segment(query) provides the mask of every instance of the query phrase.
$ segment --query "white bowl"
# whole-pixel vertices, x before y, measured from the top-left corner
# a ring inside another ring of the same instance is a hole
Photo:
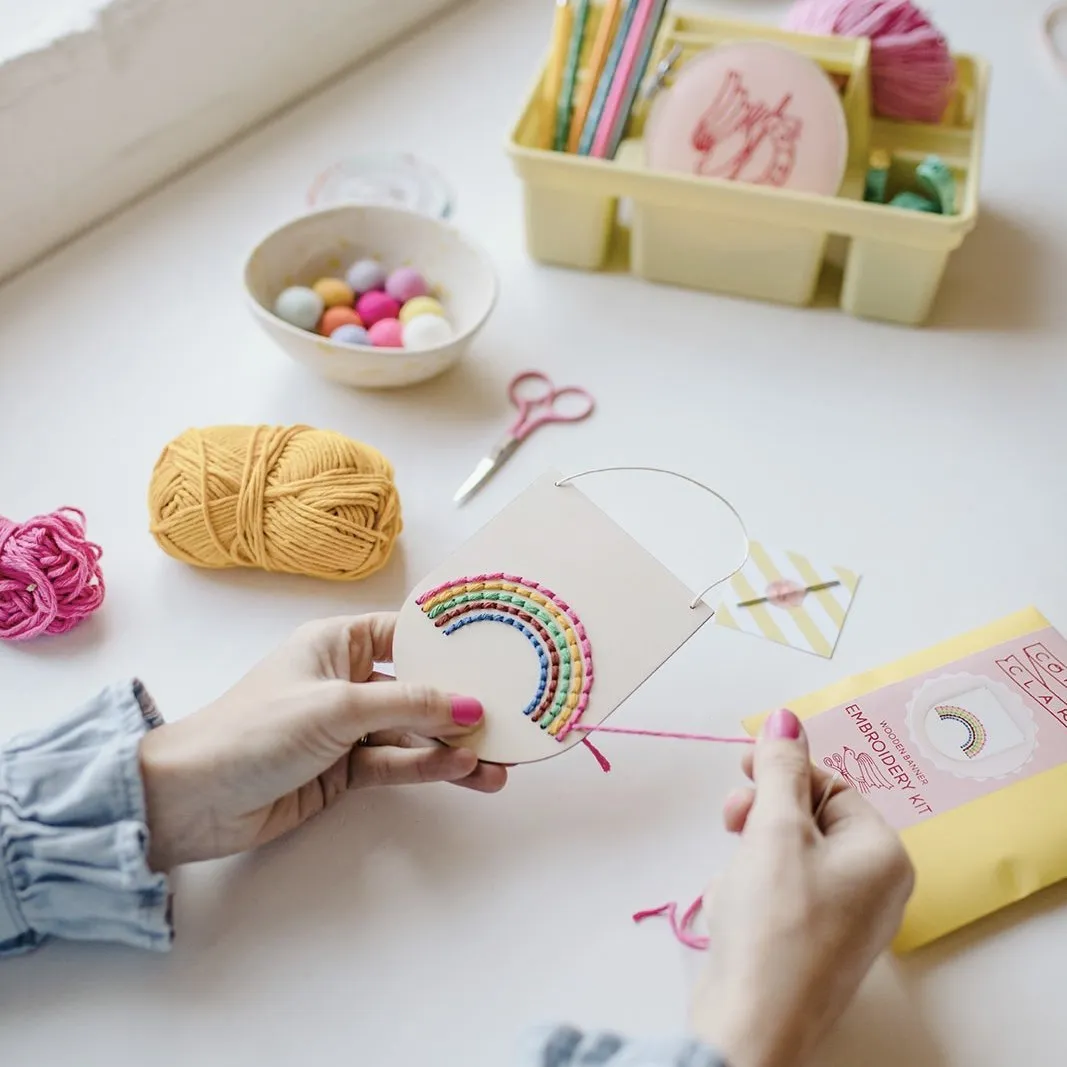
[[[448,223],[398,208],[374,205],[341,205],[302,216],[271,232],[251,253],[245,265],[244,282],[254,316],[267,333],[292,357],[328,379],[360,388],[389,388],[410,385],[436,376],[455,364],[464,354],[494,308],[497,294],[496,274],[487,255]],[[443,306],[455,333],[447,344],[420,350],[379,348],[345,345],[291,325],[272,313],[276,296],[289,285],[311,285],[322,276],[342,276],[351,263],[366,256],[379,260],[389,270],[408,265],[420,270]]]

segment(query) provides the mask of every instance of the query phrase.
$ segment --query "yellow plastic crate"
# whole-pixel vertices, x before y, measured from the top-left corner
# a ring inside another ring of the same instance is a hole
[[[758,40],[787,45],[819,63],[840,84],[850,138],[848,164],[841,191],[832,197],[646,169],[641,135],[647,108],[639,107],[614,162],[539,148],[551,116],[541,101],[542,69],[508,141],[508,152],[524,187],[527,248],[539,262],[588,270],[606,269],[620,253],[630,272],[651,281],[801,306],[811,303],[827,259],[842,268],[839,305],[854,315],[918,326],[927,319],[949,256],[975,226],[989,71],[983,60],[957,55],[958,89],[943,123],[935,126],[881,120],[870,116],[869,41],[800,35],[757,24],[673,14],[663,22],[652,65],[678,45],[682,53],[674,72],[697,52],[731,41]],[[915,165],[927,154],[938,154],[954,172],[958,188],[958,215],[942,216],[862,202],[869,152],[880,147],[893,155],[890,191],[908,188]],[[629,201],[630,224],[621,222],[619,205]]]

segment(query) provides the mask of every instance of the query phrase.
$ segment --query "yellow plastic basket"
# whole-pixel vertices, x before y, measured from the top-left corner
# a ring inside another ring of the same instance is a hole
[[[731,41],[759,40],[782,44],[809,56],[840,83],[850,138],[848,168],[838,196],[828,197],[701,177],[646,170],[641,135],[647,109],[638,107],[616,159],[610,161],[541,149],[548,121],[541,91],[543,68],[509,137],[508,152],[524,187],[526,244],[531,256],[541,262],[591,271],[621,265],[646,280],[801,306],[812,303],[825,263],[836,264],[841,271],[838,302],[849,314],[918,326],[928,317],[949,256],[976,224],[980,166],[989,78],[988,64],[969,56],[957,55],[958,83],[955,96],[941,125],[902,123],[870,117],[869,41],[793,34],[760,24],[672,14],[663,22],[652,65],[678,45],[682,53],[675,70],[700,51]],[[889,185],[895,191],[911,187],[915,165],[929,153],[940,156],[957,177],[958,214],[944,216],[862,202],[869,152],[878,147],[893,157]],[[629,225],[621,221],[620,203],[629,201]]]

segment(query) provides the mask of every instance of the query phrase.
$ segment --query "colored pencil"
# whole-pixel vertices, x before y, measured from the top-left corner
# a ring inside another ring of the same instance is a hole
[[[657,0],[638,0],[637,10],[627,35],[625,43],[595,135],[590,153],[594,157],[605,158],[610,140],[616,125],[644,39]]]
[[[622,140],[642,82],[649,66],[665,11],[667,0],[653,0],[653,10],[643,36],[638,55],[628,83],[625,87],[622,104],[617,115],[607,143],[605,158],[614,159]]]
[[[556,0],[551,46],[542,89],[542,128],[540,132],[540,147],[548,149],[552,147],[557,104],[559,100],[562,87],[565,61],[572,29],[574,11],[569,0]]]
[[[573,113],[574,95],[589,15],[590,0],[578,0],[574,15],[563,83],[557,107],[554,147],[555,151],[565,151]]]
[[[579,88],[568,138],[567,151],[573,153],[578,152],[581,135],[599,80],[604,69],[615,33],[618,27],[621,4],[621,0],[608,0],[603,9],[582,84]]]
[[[639,0],[623,0],[624,6],[615,35],[582,130],[579,146],[579,153],[583,155],[589,154],[618,65],[632,24]]]

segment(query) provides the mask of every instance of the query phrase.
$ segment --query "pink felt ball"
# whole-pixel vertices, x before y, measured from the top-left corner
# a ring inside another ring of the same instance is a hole
[[[403,328],[398,319],[390,317],[378,320],[370,327],[368,334],[372,345],[376,347],[395,348],[403,348]]]
[[[956,66],[945,38],[924,13],[908,0],[797,0],[787,16],[786,28],[803,33],[871,38],[871,82],[873,111],[881,117],[927,123],[940,123],[954,94],[956,83]]]
[[[368,329],[381,320],[397,318],[400,308],[399,302],[385,292],[375,290],[364,293],[357,302],[356,310],[363,323]]]
[[[429,288],[423,276],[416,270],[410,267],[401,267],[391,273],[386,282],[386,292],[402,304],[419,296],[425,296],[429,294]]]

